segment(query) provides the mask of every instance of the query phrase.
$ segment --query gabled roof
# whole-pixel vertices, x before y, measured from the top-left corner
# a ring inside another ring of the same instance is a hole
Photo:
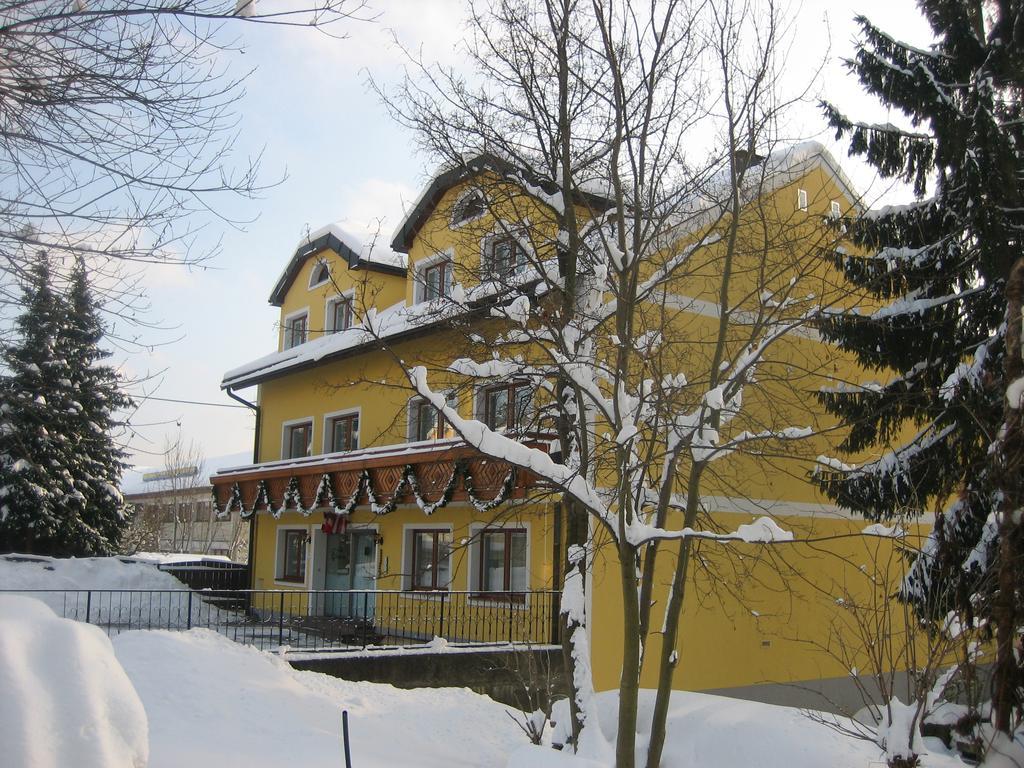
[[[308,257],[329,248],[346,260],[349,269],[366,269],[392,275],[406,276],[406,260],[404,256],[372,243],[367,244],[346,230],[339,223],[332,223],[320,228],[300,240],[292,258],[278,279],[268,301],[275,306],[281,306],[285,296]]]
[[[444,194],[459,183],[489,170],[510,177],[516,177],[548,194],[558,193],[558,185],[495,155],[486,153],[465,156],[461,163],[443,169],[430,180],[412,206],[396,228],[390,244],[392,251],[399,253],[407,253],[416,235],[434,211]],[[608,203],[608,196],[602,193],[597,184],[590,184],[579,191],[580,197],[591,203]]]

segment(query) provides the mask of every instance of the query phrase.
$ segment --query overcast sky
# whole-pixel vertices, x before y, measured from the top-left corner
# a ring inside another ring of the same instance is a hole
[[[399,77],[401,56],[391,44],[392,32],[406,47],[421,48],[428,59],[457,64],[464,9],[462,0],[369,0],[380,15],[376,23],[349,24],[349,39],[337,40],[308,30],[294,31],[244,25],[238,30],[244,51],[233,56],[236,67],[256,69],[247,82],[247,94],[239,106],[242,128],[239,158],[262,151],[266,178],[288,177],[255,202],[223,204],[229,214],[252,222],[240,228],[217,223],[205,235],[222,243],[220,255],[203,270],[153,266],[144,278],[152,303],[152,318],[166,325],[165,331],[146,331],[142,340],[154,347],[118,356],[126,371],[135,377],[159,374],[146,389],[155,397],[233,405],[218,387],[224,371],[276,350],[278,313],[267,301],[271,288],[305,231],[339,220],[354,230],[365,229],[380,216],[385,219],[382,231],[390,234],[406,203],[414,199],[430,170],[405,131],[392,123],[375,96],[366,87],[367,71],[384,84]],[[840,59],[853,53],[854,16],[863,13],[898,38],[926,45],[929,32],[911,0],[807,0],[793,12],[796,44],[787,65],[793,77],[806,79],[827,57],[827,63],[812,96],[825,95],[853,114],[875,120],[887,117],[842,69]],[[199,444],[209,457],[252,449],[253,419],[249,410],[148,400],[133,418],[137,427],[129,445],[137,465],[161,465],[164,441],[178,434]],[[795,115],[794,138],[814,138],[825,142],[869,201],[906,195],[886,188],[831,140],[816,109],[809,106]],[[256,388],[239,393],[255,400]]]

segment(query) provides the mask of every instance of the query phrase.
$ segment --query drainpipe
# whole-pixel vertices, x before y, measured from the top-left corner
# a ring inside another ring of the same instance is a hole
[[[254,411],[255,419],[253,454],[253,464],[259,463],[259,450],[261,431],[261,409],[259,405],[250,402],[235,394],[229,386],[224,389],[229,397]],[[256,527],[257,514],[254,510],[249,523],[250,528],[247,559],[250,573],[250,588],[255,588],[255,581],[254,558],[257,532]]]

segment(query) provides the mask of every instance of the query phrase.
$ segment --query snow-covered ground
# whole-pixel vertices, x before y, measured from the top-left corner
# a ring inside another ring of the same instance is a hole
[[[401,766],[508,766],[512,768],[582,768],[612,765],[616,697],[606,692],[595,699],[602,730],[590,734],[579,756],[530,745],[505,706],[465,689],[400,690],[388,685],[352,682],[292,669],[278,656],[235,643],[211,631],[126,631],[109,640],[99,628],[58,618],[42,601],[0,592],[0,764],[28,768],[210,765],[219,768],[259,768],[297,763],[313,767],[342,765],[341,710],[349,710],[353,764],[361,768]],[[663,765],[720,768],[802,768],[883,766],[885,758],[873,743],[848,737],[797,710],[681,691],[673,696]],[[7,564],[0,558],[0,588],[34,589],[40,584],[100,588],[133,584],[149,585],[168,576],[151,567],[80,560]],[[925,740],[930,753],[922,759],[922,768],[947,768],[963,765],[935,740]],[[646,722],[654,699],[651,692],[642,692],[640,723]]]
[[[501,766],[513,750],[525,742],[524,735],[506,714],[507,707],[463,688],[403,690],[387,685],[345,681],[316,673],[295,671],[276,656],[238,645],[204,629],[185,632],[130,632],[114,638],[114,649],[145,706],[149,720],[151,768],[176,768],[183,765],[242,766],[249,768],[274,768],[295,764],[313,767],[342,766],[341,711],[349,711],[352,761],[360,768],[479,766]]]

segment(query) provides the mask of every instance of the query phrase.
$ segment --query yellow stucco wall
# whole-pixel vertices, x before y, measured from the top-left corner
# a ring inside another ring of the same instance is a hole
[[[891,538],[859,535],[867,523],[818,513],[802,515],[772,515],[780,527],[793,533],[798,542],[766,545],[704,541],[696,545],[676,649],[680,655],[673,687],[690,691],[849,676],[852,668],[868,674],[872,668],[849,625],[852,605],[859,605],[858,618],[864,618],[868,611],[891,604],[894,633],[909,608],[891,600],[904,566]],[[593,593],[591,623],[595,686],[599,691],[618,687],[623,644],[619,621],[622,599],[618,567],[606,541],[596,547],[592,585]],[[658,659],[662,648],[661,628],[668,595],[667,579],[676,563],[677,545],[673,544],[659,554],[659,577],[652,610],[651,632],[646,639],[642,686],[656,688]],[[754,515],[716,512],[713,519],[727,531],[754,520]],[[906,543],[917,546],[927,530],[917,525],[908,532]]]

